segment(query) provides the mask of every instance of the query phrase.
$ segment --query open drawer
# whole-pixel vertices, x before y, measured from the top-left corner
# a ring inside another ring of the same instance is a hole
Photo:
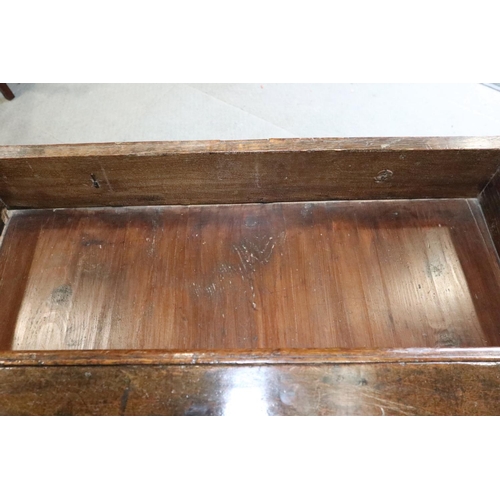
[[[496,247],[500,245],[500,138],[337,139],[0,147],[0,198],[4,205],[0,253],[0,414],[500,414],[500,265]]]

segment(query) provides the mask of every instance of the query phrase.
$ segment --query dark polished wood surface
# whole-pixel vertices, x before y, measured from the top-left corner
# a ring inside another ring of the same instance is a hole
[[[500,345],[498,330],[500,311],[495,302],[500,293],[500,269],[477,200],[427,200],[415,201],[289,203],[265,205],[18,211],[11,216],[0,252],[1,291],[0,320],[4,326],[2,347],[20,350],[83,349],[179,349],[183,350],[321,348],[469,347]]]
[[[490,233],[496,247],[498,255],[500,255],[500,166],[499,169],[487,185],[480,194],[479,197],[480,204],[489,228]]]
[[[500,415],[499,383],[500,375],[500,363],[392,363],[324,365],[212,366],[183,365],[179,366],[77,366],[0,368],[0,415],[221,415],[249,417],[271,415]]]
[[[470,348],[440,348],[347,349],[280,349],[198,350],[194,351],[164,350],[159,349],[149,350],[90,350],[0,351],[0,367],[36,366],[40,367],[89,366],[190,365],[243,366],[282,365],[373,364],[440,363],[444,362],[465,363],[500,363],[500,347]]]
[[[368,199],[476,197],[492,177],[500,162],[500,137],[486,138],[419,138],[347,139],[277,139],[265,141],[109,144],[98,145],[20,146],[0,146],[0,198],[10,208],[47,208],[62,207],[235,203]]]

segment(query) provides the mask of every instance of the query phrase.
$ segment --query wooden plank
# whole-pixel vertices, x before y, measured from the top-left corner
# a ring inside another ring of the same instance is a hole
[[[493,241],[498,254],[500,255],[500,167],[499,169],[484,189],[479,196],[480,205],[487,223],[491,237]]]
[[[500,148],[500,136],[492,137],[393,137],[371,138],[296,138],[232,141],[167,141],[145,142],[70,144],[42,145],[24,145],[2,146],[0,150],[0,159],[47,157],[83,157],[91,155],[108,156],[159,156],[169,154],[213,153],[257,152],[291,152],[337,150],[351,150],[374,151],[380,150],[399,151],[424,150],[488,150]]]
[[[103,145],[15,146],[0,146],[0,198],[11,208],[43,208],[97,206],[236,203],[354,199],[430,198],[475,197],[490,180],[500,161],[500,138],[483,138],[279,139],[265,141],[107,144]]]
[[[239,415],[243,416],[278,415],[500,415],[500,363],[431,363],[353,364],[327,365],[211,366],[174,365],[164,366],[85,366],[13,367],[0,369],[0,414],[5,415]]]
[[[415,348],[393,349],[275,349],[180,351],[172,350],[84,350],[28,351],[0,351],[0,367],[39,366],[83,366],[168,365],[213,365],[220,366],[231,365],[235,366],[248,365],[258,366],[265,365],[304,365],[351,364],[432,363],[448,362],[463,363],[469,362],[500,363],[500,347],[488,347],[484,348]]]
[[[499,345],[498,328],[500,313],[496,300],[500,293],[500,269],[476,200],[428,200],[414,201],[289,203],[264,205],[98,209],[38,210],[13,212],[0,253],[0,295],[0,323],[4,326],[3,349],[27,350],[82,349],[171,349],[184,350],[322,348],[482,347]]]
[[[0,250],[0,293],[1,297],[0,304],[0,349],[8,349],[12,341],[12,332],[16,329],[17,317],[24,298],[26,285],[30,275],[30,268],[39,235],[40,226],[21,223],[24,230],[22,238],[9,238],[10,234],[16,234],[19,219],[14,217],[10,219],[3,232]]]

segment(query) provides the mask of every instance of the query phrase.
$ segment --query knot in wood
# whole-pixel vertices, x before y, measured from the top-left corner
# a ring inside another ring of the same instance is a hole
[[[386,182],[392,178],[394,174],[391,170],[385,169],[380,171],[379,171],[377,175],[374,178],[374,179],[376,183],[381,183]]]

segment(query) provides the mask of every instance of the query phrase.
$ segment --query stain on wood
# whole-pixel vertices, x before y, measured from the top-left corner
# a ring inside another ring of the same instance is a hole
[[[3,345],[17,350],[90,349],[233,349],[451,347],[476,347],[498,345],[499,310],[493,301],[500,293],[500,270],[477,200],[431,200],[426,201],[330,202],[231,206],[210,206],[14,211],[0,253],[3,270],[0,293],[8,299],[0,304],[0,319],[5,326]]]
[[[11,208],[48,208],[61,207],[237,203],[367,199],[476,197],[492,177],[500,162],[500,138],[386,138],[380,139],[279,139],[264,141],[109,144],[99,145],[19,146],[0,146],[0,198]]]

